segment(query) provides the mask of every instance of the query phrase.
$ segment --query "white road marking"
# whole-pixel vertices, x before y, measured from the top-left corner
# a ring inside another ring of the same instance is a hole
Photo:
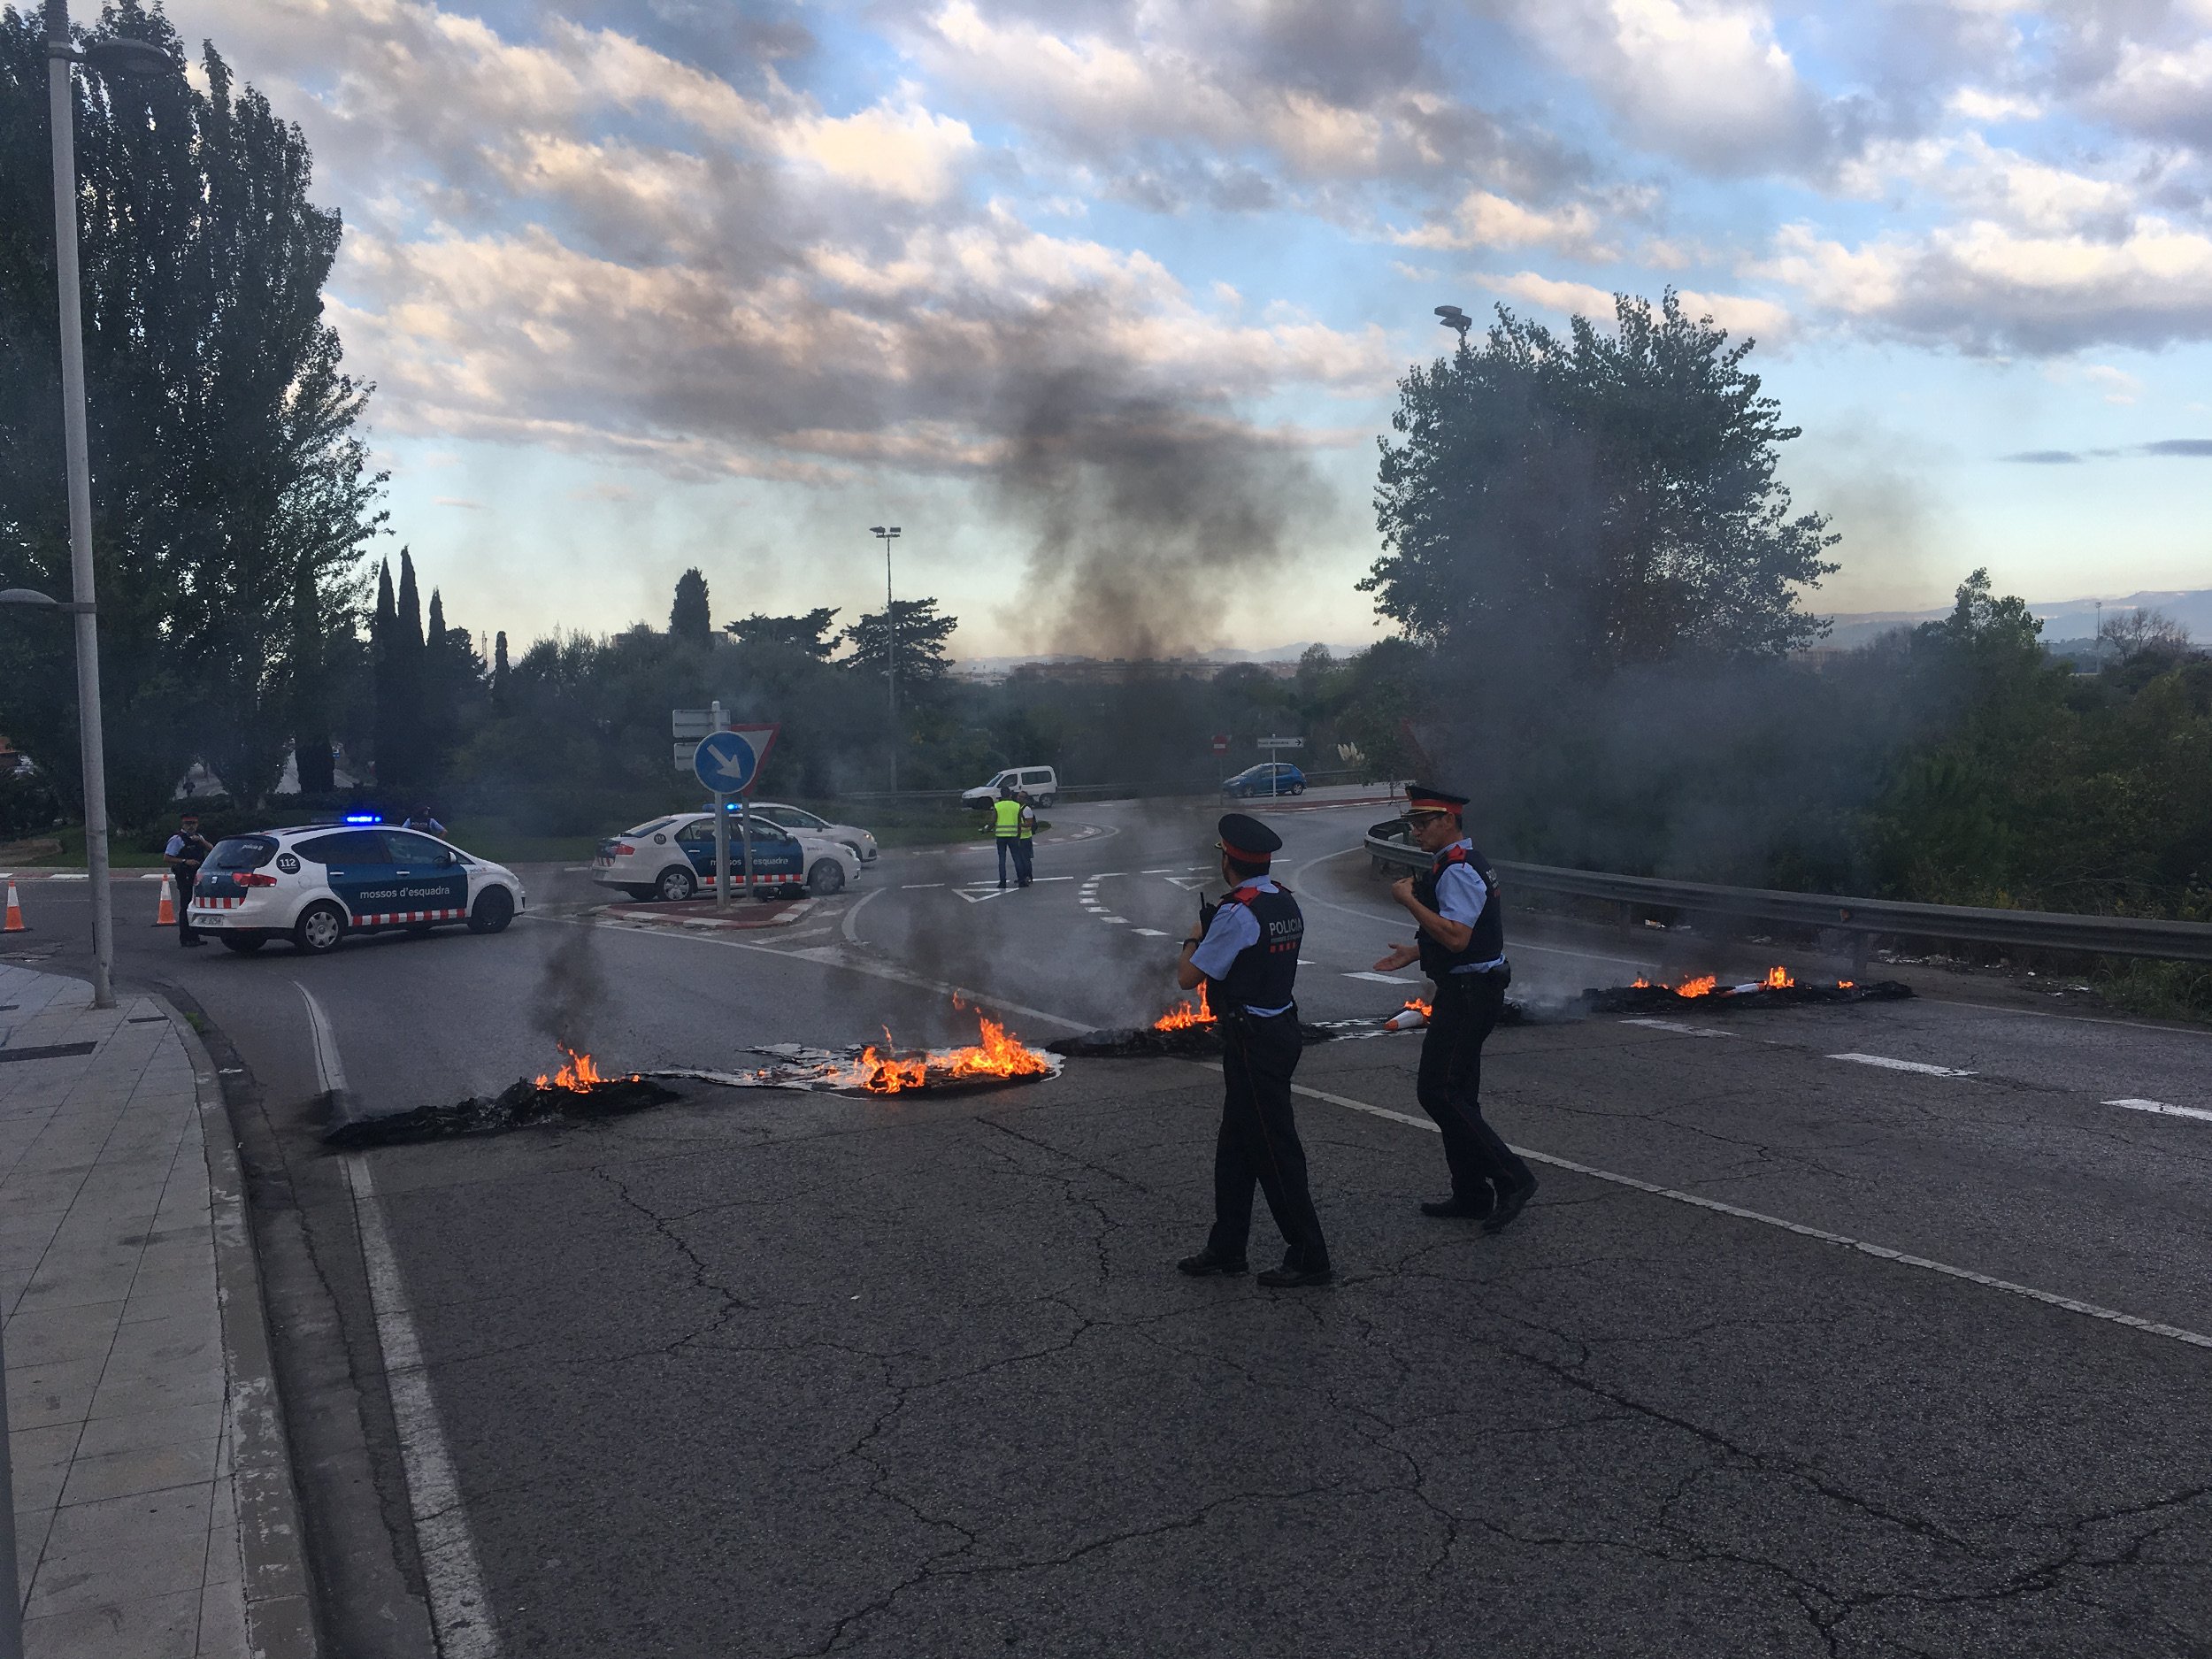
[[[1959,1070],[1933,1064],[1856,1052],[1846,1052],[1827,1056],[1831,1059],[1866,1064],[1881,1068],[1940,1077],[1971,1077],[1977,1075],[1974,1071]]]
[[[1206,885],[1207,877],[1175,876],[1171,875],[1164,878],[1171,884],[1186,891],[1194,890]]]
[[[1168,937],[1168,933],[1162,930],[1146,927],[1140,927],[1133,930],[1136,934],[1141,936],[1160,938]]]
[[[325,1012],[303,984],[294,982],[306,1006],[312,1052],[320,1087],[319,1092],[330,1096],[344,1094],[347,1087],[339,1049]]]
[[[1102,921],[1110,924],[1123,925],[1127,925],[1129,918],[1117,915],[1102,914],[1098,918]]]
[[[1009,893],[1019,889],[1008,887],[974,889],[967,888],[955,888],[957,895],[972,903],[1005,896]]]
[[[1166,875],[1177,872],[1165,869],[1150,869],[1139,872],[1147,875]]]
[[[1734,1033],[1655,1018],[1631,1018],[1623,1019],[1620,1023],[1703,1038],[1724,1038],[1735,1036]]]
[[[394,1413],[423,1571],[442,1659],[495,1659],[500,1650],[456,1475],[423,1361],[419,1338],[407,1304],[365,1154],[353,1154],[345,1160],[387,1382]]]
[[[1370,971],[1346,972],[1342,976],[1367,981],[1399,986],[1413,985],[1420,982],[1416,978]]]
[[[1068,881],[1076,879],[1072,876],[1064,875],[1049,875],[1032,878],[1033,883]]]
[[[903,884],[901,890],[919,890],[942,887],[948,884],[941,882],[930,882],[932,883]]]
[[[1513,1150],[1527,1160],[1851,1250],[1901,1265],[1924,1270],[2198,1348],[2212,1349],[2211,1336],[1863,1240],[1517,1146]],[[1440,1132],[1432,1121],[1294,1083],[1293,1092],[1432,1133]]]
[[[2162,1115],[2167,1115],[2212,1122],[2212,1110],[2180,1106],[2147,1099],[2125,1097],[2105,1101],[2103,1104]]]
[[[442,1659],[495,1659],[499,1648],[446,1440],[424,1369],[419,1338],[402,1290],[396,1262],[365,1155],[354,1154],[344,1160],[418,1536],[418,1543]],[[347,1087],[341,1054],[326,1014],[307,987],[294,982],[305,1003],[318,1079],[323,1094],[342,1095]]]

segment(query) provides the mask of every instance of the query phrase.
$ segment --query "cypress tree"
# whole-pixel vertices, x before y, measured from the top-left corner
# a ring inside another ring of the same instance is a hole
[[[707,583],[702,572],[695,567],[685,570],[675,586],[669,627],[670,638],[706,646],[711,641],[712,630]]]
[[[380,783],[397,782],[404,769],[404,731],[396,641],[398,632],[395,595],[388,559],[380,562],[377,602],[371,631],[371,653],[373,680],[374,708],[372,739],[376,772]]]
[[[396,770],[388,775],[380,765],[379,783],[417,785],[423,781],[427,757],[424,733],[426,649],[419,588],[410,549],[403,546],[395,627],[390,655],[398,747]]]
[[[495,711],[505,713],[509,668],[507,635],[502,629],[497,633],[495,641],[492,687],[492,698]]]
[[[325,639],[320,599],[312,566],[303,560],[296,573],[293,600],[292,687],[292,730],[298,788],[305,795],[326,794],[335,787],[331,737],[329,649]]]

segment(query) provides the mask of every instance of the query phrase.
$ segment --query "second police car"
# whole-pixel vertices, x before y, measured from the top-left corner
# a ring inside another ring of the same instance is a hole
[[[601,842],[592,865],[592,880],[638,898],[680,902],[713,888],[715,864],[714,812],[710,810],[674,814],[649,821]],[[862,864],[852,848],[841,841],[757,818],[752,823],[753,892],[764,899],[797,892],[817,895],[836,893],[858,878]],[[733,889],[742,883],[743,845],[734,806],[730,814],[730,858]]]
[[[524,886],[512,872],[423,833],[384,826],[372,817],[357,815],[343,821],[227,837],[216,844],[189,895],[191,924],[241,954],[257,950],[272,938],[287,937],[301,951],[317,955],[333,949],[348,933],[399,928],[425,933],[440,925],[464,924],[473,933],[500,933],[525,904]]]

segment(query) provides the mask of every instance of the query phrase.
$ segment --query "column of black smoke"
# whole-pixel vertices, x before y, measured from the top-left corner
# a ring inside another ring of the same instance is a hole
[[[592,1034],[597,1012],[606,1006],[606,991],[596,956],[595,929],[588,926],[572,926],[559,929],[559,938],[545,959],[533,998],[532,1027],[565,1049],[580,1054],[593,1052]]]

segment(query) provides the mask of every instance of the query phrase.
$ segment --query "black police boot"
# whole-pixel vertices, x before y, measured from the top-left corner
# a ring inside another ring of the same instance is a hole
[[[1217,1256],[1209,1248],[1178,1261],[1179,1271],[1187,1275],[1195,1277],[1241,1275],[1248,1271],[1248,1262],[1243,1257],[1232,1258]]]
[[[1334,1283],[1335,1276],[1333,1269],[1325,1264],[1317,1268],[1302,1268],[1286,1261],[1281,1267],[1263,1271],[1257,1276],[1256,1284],[1268,1288],[1292,1288],[1325,1286]]]
[[[1448,1200],[1420,1202],[1419,1210],[1425,1216],[1437,1218],[1485,1219],[1494,1214],[1496,1207],[1495,1194],[1486,1186],[1479,1196],[1463,1198],[1456,1195]]]
[[[1532,1174],[1523,1185],[1502,1192],[1495,1209],[1484,1224],[1485,1233],[1495,1233],[1502,1231],[1519,1215],[1532,1197],[1539,1186]]]

